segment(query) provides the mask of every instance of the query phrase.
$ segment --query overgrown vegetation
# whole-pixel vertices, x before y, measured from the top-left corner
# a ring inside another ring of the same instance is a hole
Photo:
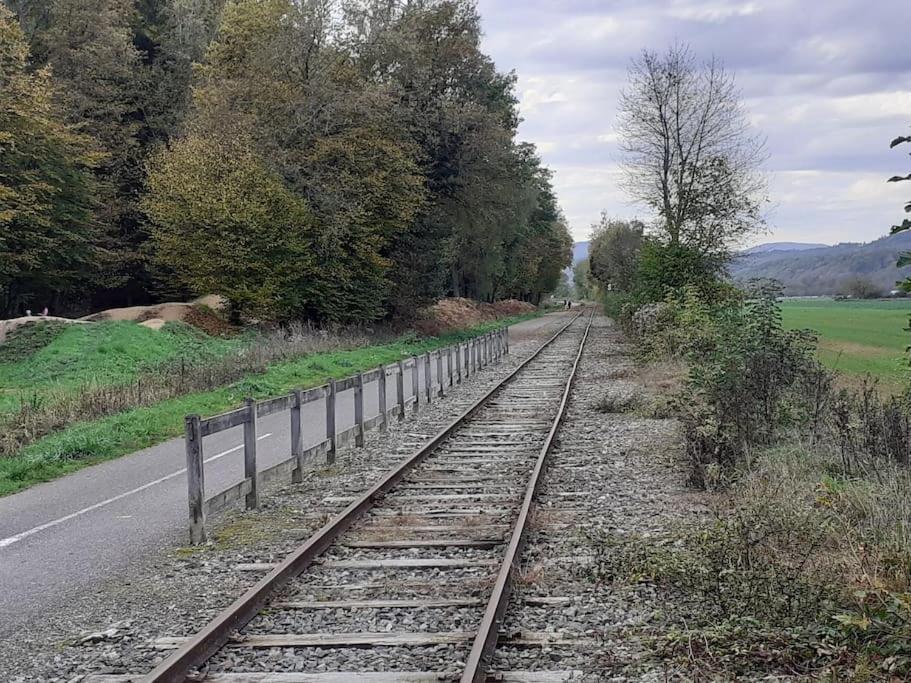
[[[623,319],[644,363],[683,358],[690,370],[671,408],[682,425],[692,485],[713,491],[714,515],[710,521],[680,528],[662,541],[601,536],[592,539],[598,561],[594,579],[602,581],[652,580],[667,597],[667,621],[656,645],[657,655],[694,678],[731,678],[761,672],[782,675],[823,676],[828,680],[886,680],[911,676],[911,483],[911,409],[907,396],[882,397],[872,382],[855,389],[839,388],[832,373],[817,360],[815,333],[785,328],[775,286],[760,283],[743,293],[718,285],[709,292],[698,282]]]

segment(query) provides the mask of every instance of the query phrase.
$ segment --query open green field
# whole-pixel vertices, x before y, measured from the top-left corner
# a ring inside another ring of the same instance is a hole
[[[906,350],[911,342],[911,333],[906,331],[911,313],[911,299],[859,301],[839,301],[828,299],[790,299],[782,302],[783,320],[786,328],[811,328],[819,333],[819,356],[823,363],[844,375],[849,382],[859,381],[866,373],[880,380],[883,390],[893,392],[901,391],[910,378]]]

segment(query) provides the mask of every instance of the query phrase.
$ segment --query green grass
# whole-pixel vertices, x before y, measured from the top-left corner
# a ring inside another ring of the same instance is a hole
[[[785,300],[782,305],[784,325],[789,328],[811,328],[819,333],[819,357],[824,364],[842,374],[849,383],[857,382],[868,374],[878,379],[885,391],[895,392],[903,389],[908,379],[908,363],[906,349],[911,342],[911,333],[906,331],[911,313],[911,300],[838,301],[827,299],[813,300]]]
[[[52,391],[76,391],[87,383],[116,384],[129,382],[145,369],[179,358],[198,360],[222,355],[248,341],[243,338],[225,339],[209,336],[184,323],[170,323],[157,331],[129,322],[101,322],[88,325],[62,324],[57,325],[44,323],[17,328],[0,348],[0,413],[15,410],[20,400],[38,397]]]
[[[529,314],[482,325],[471,329],[435,338],[404,337],[395,342],[349,350],[315,354],[270,366],[266,372],[251,376],[222,389],[189,395],[121,413],[100,420],[81,423],[44,438],[26,447],[16,457],[0,459],[0,496],[10,494],[41,482],[47,481],[95,463],[124,455],[182,434],[184,415],[191,414],[212,415],[238,406],[247,395],[256,398],[274,397],[295,388],[318,386],[328,378],[340,378],[454,343],[488,331],[539,315]]]

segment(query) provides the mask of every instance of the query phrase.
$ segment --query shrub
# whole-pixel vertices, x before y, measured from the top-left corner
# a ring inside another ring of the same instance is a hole
[[[722,272],[723,264],[717,260],[700,253],[696,250],[679,244],[664,245],[654,241],[646,241],[641,249],[635,283],[635,293],[638,300],[643,302],[664,300],[669,294],[673,295],[688,287],[694,287],[705,294],[713,292],[723,285],[717,276]]]

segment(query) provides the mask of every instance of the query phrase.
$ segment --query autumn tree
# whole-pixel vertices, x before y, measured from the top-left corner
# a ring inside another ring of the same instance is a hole
[[[515,237],[534,212],[538,195],[527,160],[527,152],[514,142],[518,119],[514,75],[498,73],[491,59],[480,50],[480,20],[474,4],[466,0],[401,2],[365,0],[346,2],[351,48],[363,77],[383,87],[390,95],[392,108],[419,151],[418,158],[429,196],[416,221],[398,237],[392,251],[396,275],[396,307],[405,311],[443,294],[489,299],[497,295],[498,289],[507,278],[506,259]]]
[[[330,42],[331,14],[328,2],[292,3],[286,0],[239,1],[226,5],[218,35],[206,53],[188,125],[187,144],[201,148],[207,142],[243,135],[249,142],[251,158],[285,188],[313,217],[309,251],[318,268],[310,272],[306,300],[294,309],[310,318],[340,320],[361,320],[382,317],[391,292],[388,251],[393,236],[410,225],[423,201],[423,188],[412,145],[399,131],[384,99],[384,92],[361,79],[346,55]],[[200,186],[198,194],[180,196],[189,215],[223,194],[221,186]],[[156,172],[174,174],[192,183],[194,169],[161,163]],[[266,239],[254,221],[247,226],[251,239]],[[277,268],[293,267],[297,254],[289,251]],[[156,213],[157,235],[172,228]],[[156,203],[161,180],[153,179],[151,203]],[[171,268],[185,268],[171,260]],[[239,268],[244,258],[237,254]]]
[[[4,316],[19,314],[26,305],[34,307],[50,305],[54,310],[61,294],[90,280],[95,273],[94,262],[101,255],[96,247],[97,233],[93,218],[94,188],[91,168],[99,159],[91,152],[89,140],[66,125],[54,107],[56,96],[48,69],[30,70],[28,62],[28,46],[14,15],[0,5],[0,307]]]
[[[149,193],[144,206],[154,221],[153,240],[157,256],[193,293],[218,292],[225,296],[236,316],[243,314],[262,320],[279,320],[302,316],[313,298],[315,265],[313,259],[313,219],[305,201],[287,188],[282,178],[265,164],[243,139],[227,141],[214,138],[191,137],[177,142],[153,159]]]
[[[760,209],[765,201],[766,184],[759,168],[764,159],[764,143],[751,129],[733,77],[716,58],[701,65],[687,46],[677,45],[662,54],[646,50],[630,64],[628,86],[622,91],[617,127],[620,137],[626,188],[632,198],[654,210],[659,238],[676,249],[680,245],[721,264],[743,238],[764,228]]]

